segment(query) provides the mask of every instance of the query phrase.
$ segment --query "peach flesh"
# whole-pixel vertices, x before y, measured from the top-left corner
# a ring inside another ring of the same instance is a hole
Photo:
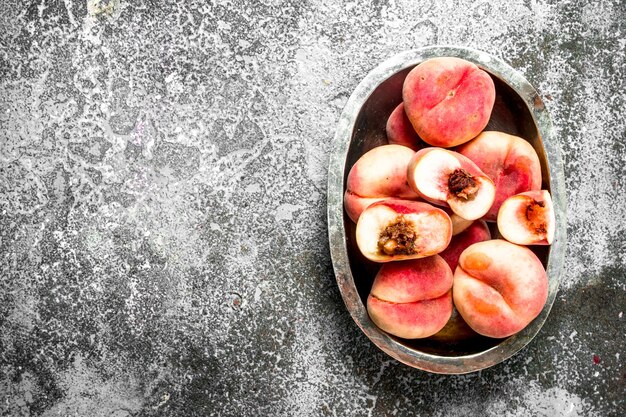
[[[437,205],[448,206],[454,213],[467,220],[474,220],[480,218],[489,210],[495,196],[495,188],[492,181],[470,160],[462,155],[455,152],[440,148],[426,148],[416,152],[409,163],[407,177],[411,188],[427,201]]]
[[[456,269],[460,255],[465,249],[475,243],[491,239],[491,234],[487,225],[484,221],[474,221],[465,231],[453,237],[447,248],[439,254],[447,263],[453,272]]]
[[[487,337],[502,338],[515,334],[525,328],[541,311],[547,299],[548,285],[547,275],[540,261],[534,253],[527,248],[502,240],[496,239],[473,244],[462,253],[454,274],[453,295],[454,303],[461,316],[474,331]]]
[[[441,57],[428,60],[415,67],[407,76],[403,85],[403,100],[406,113],[418,135],[428,144],[441,147],[453,147],[468,141],[480,133],[488,123],[495,100],[495,86],[490,76],[471,62],[451,57]]]
[[[418,195],[407,185],[407,166],[414,153],[411,149],[400,145],[383,145],[366,152],[352,167],[347,178],[346,191],[344,195],[344,207],[350,219],[356,223],[363,210],[374,202],[390,198],[417,199]]]
[[[441,257],[436,255],[426,258],[396,262],[383,265],[375,278],[367,303],[368,312],[373,322],[381,329],[396,336],[410,339],[428,337],[440,331],[447,323],[452,313],[452,301],[451,290],[453,279],[452,271]]]
[[[522,192],[505,200],[499,210],[497,222],[500,233],[505,239],[513,243],[524,245],[548,245],[552,244],[554,237],[556,219],[550,195],[547,190]]]
[[[444,250],[449,244],[452,234],[452,226],[450,218],[445,212],[426,203],[405,200],[387,199],[370,205],[361,215],[357,224],[356,233],[357,246],[365,257],[376,262],[385,262],[428,257]]]
[[[533,147],[525,140],[516,136],[494,131],[485,131],[471,141],[459,147],[457,151],[470,159],[494,182],[496,189],[496,194],[493,205],[483,219],[490,221],[496,221],[499,208],[506,199],[514,195],[527,191],[540,189],[542,181],[540,161]]]
[[[416,151],[422,148],[422,141],[415,131],[405,112],[403,103],[400,103],[390,115],[386,125],[386,130],[387,138],[390,144],[396,144],[408,147],[415,151]]]

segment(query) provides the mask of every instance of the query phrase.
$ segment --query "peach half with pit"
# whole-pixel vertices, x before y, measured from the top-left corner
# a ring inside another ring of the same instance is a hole
[[[458,265],[454,273],[453,294],[454,305],[464,320],[473,330],[482,335],[494,338],[504,338],[519,332],[538,316],[547,300],[548,288],[548,278],[541,262],[531,250],[523,246],[516,245],[505,240],[497,239],[476,243],[470,246],[461,254]]]
[[[496,189],[496,194],[494,202],[484,219],[488,221],[496,221],[499,208],[506,199],[514,195],[528,191],[541,189],[542,178],[540,161],[536,152],[530,143],[520,137],[496,131],[485,131],[469,142],[459,147],[457,151],[471,160],[494,182]]]
[[[461,154],[441,148],[425,148],[415,153],[408,165],[407,177],[409,184],[414,191],[427,201],[437,205],[448,206],[454,213],[467,220],[479,219],[488,212],[495,198],[495,188],[491,179],[484,173],[470,160]]]
[[[443,251],[449,244],[452,234],[452,225],[449,216],[442,210],[427,203],[414,201],[395,199],[389,199],[374,203],[364,210],[358,221],[356,229],[356,242],[359,249],[366,258],[375,262],[387,262],[428,257]]]
[[[438,57],[423,62],[410,71],[404,82],[402,92],[405,111],[417,134],[428,144],[445,148],[459,145],[470,140],[479,134],[488,124],[495,101],[495,85],[489,74],[473,63],[459,58],[449,57]]]
[[[413,150],[404,146],[392,144],[375,147],[361,156],[352,167],[347,178],[346,190],[344,194],[344,207],[351,220],[356,223],[364,209],[375,202],[390,198],[413,199],[418,199],[417,193],[410,188],[407,182],[407,166],[414,154]]]
[[[386,133],[389,144],[396,144],[408,147],[416,151],[424,147],[420,137],[416,132],[406,114],[404,108],[404,104],[400,103],[393,111],[389,117],[386,124]]]
[[[556,220],[550,195],[547,190],[540,190],[538,191],[530,191],[518,194],[509,198],[502,204],[498,213],[497,223],[500,234],[508,241],[521,245],[551,245],[554,238]]]
[[[446,325],[452,314],[452,292],[453,274],[446,262],[438,254],[425,258],[389,263],[383,265],[376,276],[367,301],[367,310],[372,321],[381,329],[396,336],[409,339],[422,338],[430,336],[438,332]]]

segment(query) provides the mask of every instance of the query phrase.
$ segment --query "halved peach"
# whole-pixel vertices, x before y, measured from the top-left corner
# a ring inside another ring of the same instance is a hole
[[[538,316],[547,300],[548,286],[547,274],[537,256],[528,248],[511,243],[505,240],[496,239],[473,244],[462,253],[454,274],[453,293],[454,304],[463,318],[472,329],[482,335],[495,338],[504,338],[519,332]]]
[[[509,198],[502,204],[498,213],[497,224],[501,235],[510,242],[522,245],[550,245],[554,239],[555,225],[556,221],[551,198],[548,190],[542,190],[538,191],[530,191],[518,194]]]
[[[406,200],[390,199],[374,203],[363,211],[358,221],[356,229],[356,241],[360,250],[365,257],[376,262],[386,262],[427,257],[443,251],[449,244],[452,234],[452,225],[449,216],[442,210],[426,203]]]
[[[449,206],[454,213],[467,220],[475,220],[485,215],[489,210],[494,200],[495,194],[495,188],[493,182],[470,160],[461,154],[441,148],[426,148],[415,153],[408,165],[407,179],[411,188],[427,201],[438,205]]]
[[[350,219],[356,223],[363,210],[372,203],[389,198],[418,199],[417,193],[410,188],[407,182],[407,166],[414,153],[412,149],[399,145],[384,145],[372,149],[360,157],[352,167],[347,178],[346,191],[344,195],[344,206]]]
[[[368,312],[373,322],[384,331],[397,336],[410,339],[428,337],[440,331],[447,324],[452,312],[452,300],[451,291],[453,279],[452,271],[441,257],[435,255],[425,258],[389,263],[382,266],[375,279],[367,301]]]
[[[394,110],[389,117],[386,126],[386,130],[387,138],[390,144],[396,144],[408,147],[416,151],[423,148],[423,143],[413,127],[404,110],[404,104],[400,103]]]
[[[484,219],[488,221],[496,221],[500,206],[508,197],[531,190],[540,190],[542,181],[541,168],[539,159],[533,147],[525,140],[516,136],[494,131],[485,131],[469,142],[459,147],[457,151],[471,160],[494,182],[496,189],[496,195],[493,204]]]
[[[447,248],[439,254],[447,263],[453,272],[456,269],[460,255],[465,249],[475,243],[491,239],[491,234],[487,225],[484,221],[476,220],[464,231],[461,233],[452,237],[451,241]]]
[[[472,63],[459,58],[449,57],[440,57],[425,61],[414,68],[407,76],[403,85],[403,100],[406,113],[419,136],[428,144],[441,147],[452,147],[468,141],[480,133],[487,126],[495,101],[495,85],[489,74]]]

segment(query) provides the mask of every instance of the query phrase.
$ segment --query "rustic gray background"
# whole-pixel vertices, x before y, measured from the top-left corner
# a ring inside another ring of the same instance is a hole
[[[0,5],[0,410],[2,416],[388,416],[616,416],[625,414],[625,356],[626,190],[625,87],[626,7],[623,1],[516,0],[512,1],[308,1],[137,1],[5,0]],[[350,93],[362,77],[378,63],[401,51],[434,43],[473,46],[500,57],[521,71],[540,90],[552,115],[566,164],[569,246],[562,286],[552,313],[536,340],[514,358],[483,372],[462,376],[435,376],[400,365],[376,349],[349,318],[334,281],[328,249],[325,217],[326,167],[336,121]]]

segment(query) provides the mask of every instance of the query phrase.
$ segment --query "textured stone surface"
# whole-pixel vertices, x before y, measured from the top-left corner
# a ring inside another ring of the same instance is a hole
[[[395,1],[335,2],[261,0],[253,1],[8,0],[0,3],[0,414],[10,416],[105,416],[258,415],[609,416],[624,415],[625,356],[626,190],[625,87],[626,7],[623,1]],[[464,376],[435,376],[403,366],[376,349],[354,324],[345,309],[334,280],[328,249],[325,214],[326,166],[335,124],[351,91],[370,69],[396,52],[436,43],[473,46],[499,56],[521,71],[540,90],[553,117],[566,163],[570,243],[562,286],[549,319],[537,338],[517,356],[488,370]]]

